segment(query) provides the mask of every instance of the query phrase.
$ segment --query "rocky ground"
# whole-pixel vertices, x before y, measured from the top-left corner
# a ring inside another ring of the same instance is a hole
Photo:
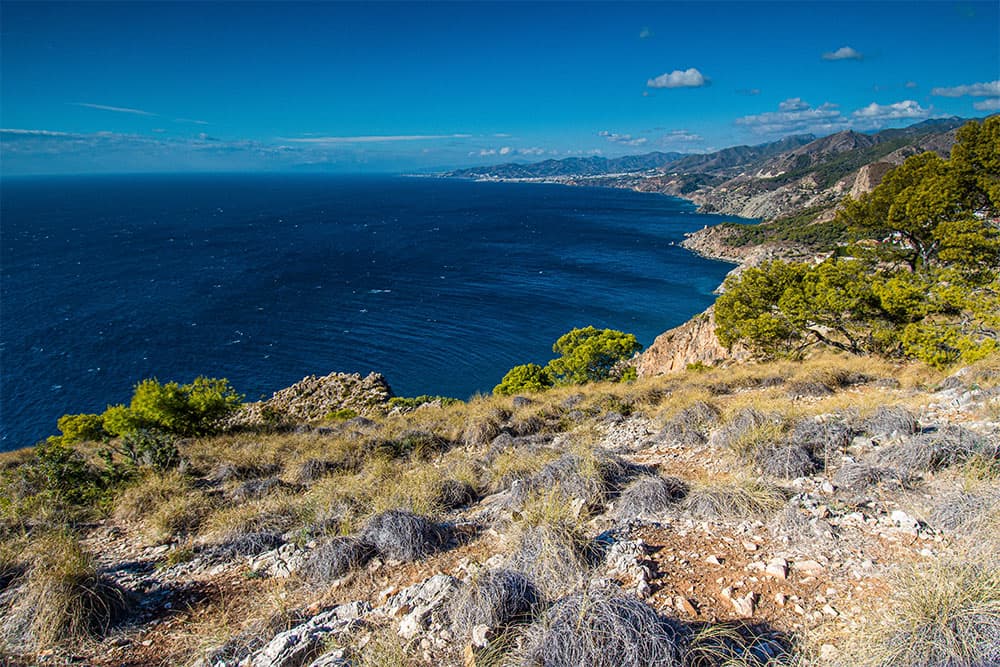
[[[19,654],[9,642],[7,664],[173,665],[283,667],[345,665],[652,664],[622,660],[623,651],[667,651],[673,664],[866,664],[911,664],[877,660],[880,620],[895,613],[910,568],[995,564],[1000,523],[1000,366],[986,363],[943,379],[912,368],[831,360],[681,374],[675,377],[494,400],[474,411],[430,405],[412,412],[317,425],[299,420],[296,434],[241,436],[239,447],[270,463],[237,470],[233,440],[192,443],[186,452],[192,463],[193,485],[236,523],[234,509],[254,508],[248,525],[220,542],[217,522],[153,536],[150,516],[111,515],[83,528],[83,547],[95,556],[100,574],[126,590],[134,604],[127,620],[91,640]],[[371,432],[393,417],[436,433],[445,441],[430,457],[396,459],[397,476],[367,477],[362,518],[353,523],[323,524],[350,478],[332,469],[305,477],[294,442],[309,442],[310,456],[355,441],[371,447]],[[380,503],[416,471],[446,471],[436,479],[456,479],[459,461],[477,471],[460,494],[424,513],[415,498]],[[606,603],[623,626],[623,642],[608,644],[601,660],[581,649],[594,637],[559,625],[557,611],[585,600],[598,621]],[[346,400],[328,381],[306,380],[313,391],[284,394],[286,412],[332,412]],[[290,522],[272,519],[306,497],[322,497],[325,512],[299,513]],[[425,522],[410,531],[372,524],[397,510]],[[647,612],[665,636],[660,643],[630,637]],[[497,578],[522,586],[510,599],[484,593]],[[1000,640],[1000,601],[994,600],[992,632]],[[3,595],[8,606],[19,590],[16,580]],[[363,551],[343,561],[343,548],[361,545]],[[524,606],[514,615],[501,613],[516,601]],[[975,509],[955,513],[961,502]]]

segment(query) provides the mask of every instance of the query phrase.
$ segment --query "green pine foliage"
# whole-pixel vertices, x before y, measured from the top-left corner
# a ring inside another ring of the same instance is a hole
[[[1000,337],[1000,188],[1000,116],[979,123],[974,121],[960,129],[957,143],[948,161],[930,152],[909,158],[870,193],[846,203],[834,222],[845,227],[857,241],[836,256],[816,265],[779,262],[766,263],[728,279],[716,305],[717,336],[727,346],[740,341],[764,356],[795,354],[817,342],[853,353],[913,357],[935,366],[980,359],[997,349]]]
[[[492,392],[499,395],[509,395],[537,392],[559,385],[575,385],[608,380],[624,382],[634,380],[636,376],[635,369],[627,362],[643,348],[633,334],[610,329],[598,329],[592,326],[574,329],[560,337],[553,345],[553,351],[560,354],[558,358],[551,360],[545,367],[532,363],[515,366],[504,377]]]

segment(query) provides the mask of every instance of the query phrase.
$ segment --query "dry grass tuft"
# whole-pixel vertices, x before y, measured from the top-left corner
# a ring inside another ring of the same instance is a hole
[[[324,586],[343,576],[352,569],[364,565],[375,553],[375,547],[353,536],[336,536],[325,540],[308,553],[297,573],[302,580],[314,586]]]
[[[427,518],[404,510],[390,510],[375,515],[367,521],[359,536],[360,540],[374,546],[384,557],[406,562],[420,559],[441,549],[448,541],[451,531],[447,526],[433,522]]]
[[[529,579],[522,574],[511,570],[493,569],[482,571],[474,576],[462,587],[451,601],[449,611],[453,632],[458,636],[470,637],[474,626],[485,625],[494,630],[503,630],[512,625],[530,621],[540,608],[542,603],[541,593]]]
[[[767,415],[752,407],[748,407],[741,410],[728,422],[714,433],[711,440],[714,445],[729,449],[738,455],[746,457],[752,457],[760,450],[780,442],[784,439],[785,427],[780,417],[776,415]]]
[[[626,667],[672,667],[681,665],[679,633],[670,622],[662,618],[650,607],[638,600],[609,589],[592,589],[560,599],[547,612],[542,621],[528,630],[521,664],[549,667],[572,667],[584,665]]]
[[[24,582],[4,615],[3,637],[9,647],[28,646],[40,651],[57,646],[103,635],[115,624],[126,617],[130,608],[130,598],[126,591],[109,579],[97,573],[93,561],[73,536],[63,533],[51,533],[35,539],[31,547],[31,565]]]
[[[996,459],[1000,453],[1000,444],[989,442],[985,437],[958,425],[947,425],[936,430],[919,434],[902,443],[887,447],[880,454],[879,460],[882,464],[910,475],[919,472],[933,471],[969,460],[973,456],[980,455]]]
[[[113,513],[114,518],[121,521],[142,519],[152,514],[165,503],[188,492],[191,488],[191,483],[189,477],[175,470],[163,473],[151,473],[145,476],[136,484],[127,488],[116,498]]]
[[[688,493],[688,485],[679,478],[656,475],[643,475],[628,485],[615,502],[615,516],[620,520],[628,520],[635,517],[646,516],[654,516],[676,506]]]
[[[859,648],[858,657],[862,664],[884,666],[956,666],[983,667],[1000,663],[1000,570],[975,564],[938,561],[909,568],[899,574],[894,584],[888,617],[863,639],[863,646]]]
[[[779,509],[785,503],[785,497],[778,487],[759,480],[741,477],[735,477],[728,479],[721,479],[704,482],[694,483],[684,501],[683,507],[694,516],[700,519],[745,519],[766,517]]]
[[[869,436],[878,440],[883,440],[898,437],[903,437],[917,434],[920,430],[919,424],[915,415],[904,407],[900,406],[884,407],[878,408],[872,415],[861,423],[861,430]]]
[[[821,465],[807,448],[800,445],[788,443],[779,443],[772,446],[764,447],[757,451],[754,456],[754,461],[761,472],[768,476],[785,479],[792,479],[813,474],[821,470]]]
[[[683,663],[685,667],[789,667],[800,664],[801,660],[792,653],[791,641],[785,634],[771,629],[742,622],[707,625],[697,630],[685,645]]]
[[[198,530],[204,520],[213,509],[214,505],[208,496],[200,491],[194,490],[181,495],[173,496],[157,508],[150,516],[147,523],[150,538],[156,541],[168,541],[179,536],[191,534]]]
[[[578,514],[560,493],[551,492],[530,494],[520,512],[515,512],[514,519],[507,536],[509,544],[507,567],[523,574],[538,584],[549,598],[554,598],[578,587],[585,581],[587,573],[596,562],[598,554],[595,546],[585,533]]]

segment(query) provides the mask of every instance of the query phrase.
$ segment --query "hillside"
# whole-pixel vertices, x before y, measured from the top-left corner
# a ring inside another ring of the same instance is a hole
[[[659,192],[689,199],[699,205],[701,212],[714,212],[767,221],[808,212],[809,220],[828,218],[831,210],[847,194],[864,192],[874,186],[886,169],[899,164],[908,156],[929,150],[946,156],[955,140],[955,130],[967,121],[960,118],[926,120],[906,128],[885,130],[869,135],[849,130],[818,138],[812,135],[796,135],[758,146],[737,146],[702,155],[687,155],[656,153],[620,158],[573,158],[529,164],[509,164],[459,170],[446,175],[453,177],[489,179],[546,180],[570,184],[627,188],[647,192]]]
[[[449,405],[392,401],[383,378],[335,375],[307,379],[270,402],[270,424],[180,440],[178,466],[148,469],[104,499],[70,501],[32,475],[31,451],[3,456],[3,648],[6,664],[179,665],[219,666],[530,665],[888,665],[948,651],[954,639],[947,621],[961,619],[963,650],[993,664],[1000,635],[997,583],[982,566],[1000,556],[1000,402],[1000,360],[994,359],[945,377],[923,368],[829,355],[803,364],[771,364],[724,371],[693,371],[628,385],[599,383],[527,396],[485,398]],[[100,444],[83,442],[76,447],[96,467]],[[351,406],[365,406],[367,417],[352,417]],[[328,414],[327,418],[300,421],[303,414]]]

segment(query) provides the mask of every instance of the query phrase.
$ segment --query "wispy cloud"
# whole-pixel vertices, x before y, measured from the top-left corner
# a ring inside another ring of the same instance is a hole
[[[1000,110],[1000,98],[992,98],[975,102],[973,105],[974,109],[981,111],[993,111]]]
[[[332,136],[289,138],[284,138],[280,140],[294,143],[323,144],[368,143],[441,140],[446,139],[461,139],[472,138],[471,134],[448,134],[446,135],[372,135],[350,136]]]
[[[647,87],[659,89],[666,88],[703,87],[709,84],[709,80],[696,68],[690,68],[686,70],[675,70],[671,72],[662,74],[647,81]]]
[[[477,156],[481,157],[496,156],[510,157],[519,156],[538,156],[543,155],[547,152],[545,148],[537,147],[517,148],[509,146],[502,146],[500,147],[489,147],[480,149],[477,151],[469,151],[468,156],[472,157]]]
[[[607,131],[600,131],[598,135],[613,143],[630,146],[637,146],[642,145],[648,142],[648,139],[644,137],[634,137],[629,134],[620,134]]]
[[[822,60],[834,61],[841,60],[862,60],[864,55],[850,46],[843,46],[835,51],[822,54]]]
[[[643,27],[639,33],[639,39],[647,39],[653,36],[654,34],[651,29],[647,27]]]
[[[814,108],[799,98],[791,98],[780,104],[778,111],[745,116],[736,119],[735,125],[746,127],[756,134],[785,134],[799,132],[814,132],[835,131],[843,128],[845,121],[842,114],[835,104],[827,103]]]
[[[964,96],[987,97],[1000,96],[1000,80],[995,81],[970,84],[951,87],[935,87],[931,89],[931,94],[936,96],[949,97],[960,97]]]
[[[917,83],[913,81],[907,81],[904,85],[905,88],[910,89],[914,89],[918,87]]]
[[[660,140],[661,143],[668,146],[678,146],[702,142],[704,139],[701,135],[682,129],[680,130],[674,130],[662,136]]]
[[[779,111],[787,112],[794,111],[800,111],[809,109],[810,105],[798,97],[786,99],[779,104]]]
[[[89,103],[76,102],[71,105],[98,110],[137,115],[144,116],[156,116],[159,114],[143,110],[131,108]]]
[[[745,88],[736,90],[737,95],[750,96],[758,96],[761,92],[759,88]]]
[[[174,121],[180,123],[186,123],[200,125],[209,125],[210,123],[206,121],[202,120],[195,119],[181,118],[175,118]]]
[[[24,136],[41,137],[67,137],[74,136],[66,132],[47,130],[29,129],[6,128],[0,128],[0,135]]]

